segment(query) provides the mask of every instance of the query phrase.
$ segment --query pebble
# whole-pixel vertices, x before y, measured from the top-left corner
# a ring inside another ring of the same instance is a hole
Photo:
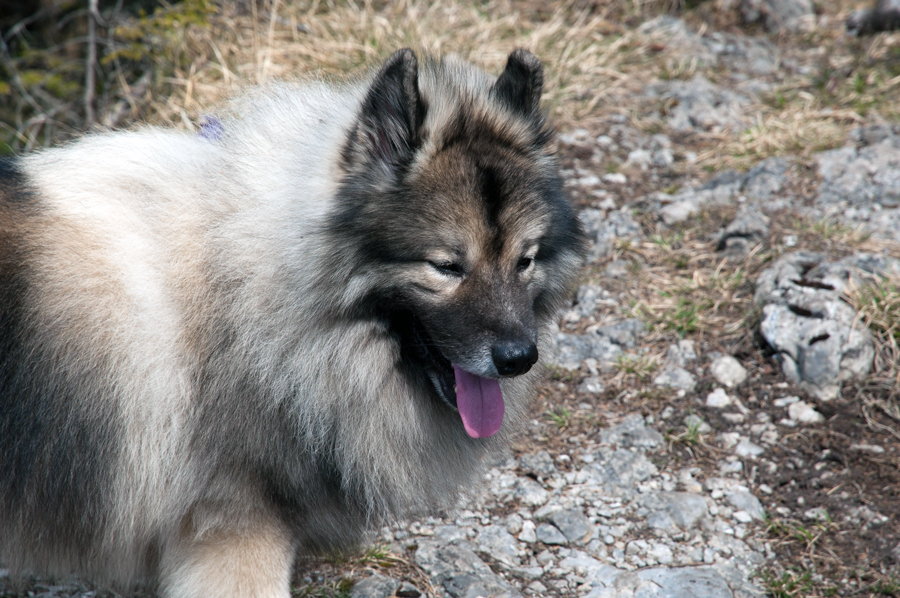
[[[548,545],[564,545],[568,543],[568,540],[558,528],[548,523],[540,523],[536,529],[536,535],[538,540]]]
[[[793,396],[788,396],[790,397],[785,397],[773,400],[773,406],[781,408],[786,407],[792,404],[792,403],[796,403],[800,401],[799,397]]]
[[[733,388],[739,385],[745,381],[747,377],[747,370],[734,357],[728,356],[722,356],[713,361],[710,367],[710,371],[713,376],[719,383],[728,388]]]
[[[788,407],[788,413],[790,420],[802,423],[815,424],[825,422],[824,416],[807,403],[802,401],[798,401],[790,404]]]
[[[706,406],[712,408],[718,408],[720,409],[726,407],[732,403],[732,399],[722,388],[718,388],[707,395],[706,402]]]
[[[522,525],[522,530],[518,535],[518,539],[523,542],[529,543],[533,543],[537,541],[536,530],[535,524],[531,521],[524,521]]]
[[[761,455],[765,452],[764,448],[756,444],[745,438],[740,440],[740,441],[735,448],[735,454],[740,457],[751,458],[755,458]]]
[[[822,522],[826,522],[830,520],[829,515],[827,511],[824,507],[817,507],[806,510],[804,513],[804,519],[811,521]]]
[[[683,421],[684,425],[690,430],[695,430],[698,432],[703,434],[712,432],[712,427],[699,416],[695,414],[688,414]]]
[[[659,387],[667,387],[689,391],[693,391],[696,385],[696,380],[693,375],[682,367],[674,366],[668,366],[659,373],[653,380],[653,385]]]

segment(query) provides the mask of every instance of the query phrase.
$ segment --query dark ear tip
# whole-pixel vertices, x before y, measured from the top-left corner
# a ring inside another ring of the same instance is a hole
[[[533,72],[538,72],[542,71],[542,63],[536,56],[526,49],[520,48],[510,53],[508,57],[508,62],[517,62],[527,70]]]
[[[384,65],[383,69],[386,70],[395,65],[402,65],[405,71],[406,69],[417,70],[417,59],[415,53],[409,48],[403,48],[394,52],[387,60]]]

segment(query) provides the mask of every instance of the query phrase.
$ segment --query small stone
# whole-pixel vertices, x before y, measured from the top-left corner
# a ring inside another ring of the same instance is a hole
[[[723,413],[722,418],[728,422],[735,425],[744,423],[746,417],[741,413]]]
[[[719,469],[720,473],[724,474],[735,473],[740,473],[743,469],[743,461],[727,461],[719,464]]]
[[[515,497],[521,500],[524,505],[531,506],[542,506],[549,500],[549,494],[540,484],[528,477],[522,477],[517,482],[517,487],[514,493]]]
[[[541,451],[537,453],[531,453],[522,455],[519,460],[519,467],[525,471],[540,476],[547,477],[556,474],[558,470],[554,464],[553,459],[547,451]]]
[[[582,511],[578,509],[568,509],[553,513],[549,517],[550,521],[563,533],[568,542],[575,544],[583,544],[587,542],[594,528],[590,521],[586,518]]]
[[[567,544],[567,539],[558,528],[548,523],[542,523],[536,527],[536,535],[538,540],[548,545],[563,545]]]
[[[674,344],[669,346],[666,353],[666,360],[673,365],[680,367],[684,367],[690,363],[696,361],[698,357],[694,345],[693,341],[687,340],[682,340]]]
[[[734,357],[728,356],[722,356],[717,359],[711,364],[710,369],[712,375],[718,382],[728,388],[732,388],[739,385],[745,381],[747,377],[747,371]]]
[[[760,520],[764,519],[765,512],[758,498],[746,490],[736,490],[726,494],[726,499],[730,505],[736,508],[740,512],[746,513],[750,518]],[[741,522],[746,524],[746,521]]]
[[[601,394],[605,388],[601,378],[595,376],[591,376],[584,379],[581,384],[577,387],[577,391],[590,394]]]
[[[528,585],[527,588],[537,595],[540,596],[546,595],[548,588],[543,584],[539,581],[534,581]]]
[[[740,457],[751,458],[755,458],[763,454],[765,450],[764,448],[754,443],[747,439],[742,439],[735,448],[735,454]]]
[[[627,177],[621,173],[609,173],[602,176],[602,181],[606,183],[620,185],[626,184],[628,181]]]
[[[506,520],[505,527],[507,532],[514,535],[518,534],[522,530],[522,526],[524,522],[521,516],[515,513],[507,517]]]
[[[684,390],[689,392],[694,390],[696,385],[696,381],[693,375],[683,368],[675,366],[670,366],[661,371],[653,380],[654,386],[661,387],[666,387]]]
[[[804,513],[804,518],[809,521],[824,522],[830,521],[830,517],[826,509],[822,507],[816,507],[806,510]]]
[[[516,567],[509,570],[513,576],[527,581],[531,581],[539,579],[543,576],[544,572],[542,567]]]
[[[747,524],[745,523],[750,523],[753,519],[746,511],[737,511],[732,514],[732,516],[737,522]]]
[[[672,563],[674,559],[673,552],[670,547],[664,544],[658,543],[652,546],[648,552],[648,555],[654,558],[659,563],[664,565]]]
[[[632,166],[644,171],[648,170],[653,161],[653,156],[650,151],[640,149],[629,151],[628,157],[624,165],[624,167]]]
[[[350,593],[350,598],[387,598],[395,595],[395,593],[400,586],[400,581],[394,579],[378,573],[374,573],[373,575],[355,584]]]
[[[732,448],[736,446],[741,440],[741,436],[736,432],[727,432],[725,433],[720,433],[717,437],[718,442],[723,448],[727,450]]]
[[[856,443],[850,446],[850,450],[855,450],[863,452],[868,452],[874,454],[881,454],[885,453],[885,449],[881,446],[877,445]]]
[[[684,418],[683,422],[686,427],[691,430],[695,430],[700,433],[708,433],[712,432],[712,427],[699,416],[695,414],[690,414]]]
[[[707,395],[706,402],[707,407],[714,408],[723,408],[733,403],[731,398],[722,388],[718,388]]]
[[[809,424],[821,423],[825,421],[824,416],[813,408],[812,406],[802,401],[798,401],[798,402],[790,404],[788,408],[788,414],[790,419],[801,423],[811,423]]]
[[[517,536],[520,541],[528,543],[533,543],[537,541],[536,531],[535,533],[536,528],[535,524],[531,520],[527,520],[523,522],[521,531]]]
[[[786,407],[801,400],[796,396],[790,396],[781,398],[773,400],[773,406],[780,408]]]

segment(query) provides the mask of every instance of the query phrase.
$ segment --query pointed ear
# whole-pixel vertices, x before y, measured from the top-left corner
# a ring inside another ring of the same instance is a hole
[[[529,114],[538,111],[543,81],[543,71],[541,61],[525,49],[517,49],[509,55],[505,69],[493,86],[492,91],[495,96],[514,110],[523,114]]]
[[[365,96],[355,129],[351,134],[345,153],[345,158],[350,165],[367,164],[381,164],[394,178],[411,161],[413,153],[419,142],[418,131],[424,116],[424,106],[418,89],[418,66],[416,57],[410,49],[401,49],[393,54],[386,62],[375,77]]]

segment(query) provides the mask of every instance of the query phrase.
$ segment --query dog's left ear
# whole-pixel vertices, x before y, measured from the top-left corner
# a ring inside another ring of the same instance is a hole
[[[375,77],[364,99],[355,130],[351,134],[345,149],[344,157],[349,166],[374,163],[384,168],[391,178],[396,178],[409,163],[419,142],[419,129],[424,117],[424,106],[418,89],[418,64],[415,54],[409,49],[401,49],[393,54],[386,62]]]
[[[540,60],[528,51],[523,49],[514,50],[509,56],[504,72],[499,76],[492,89],[492,93],[501,101],[517,112],[527,115],[538,111],[543,82],[543,69]]]

